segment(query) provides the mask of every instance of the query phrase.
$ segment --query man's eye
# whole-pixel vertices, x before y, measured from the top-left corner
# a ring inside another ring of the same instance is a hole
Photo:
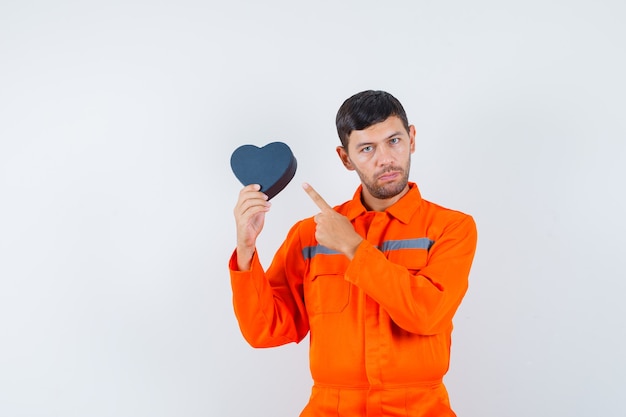
[[[366,146],[361,149],[362,152],[366,152],[367,153],[372,151],[373,149],[373,147],[371,146]]]
[[[399,143],[400,139],[398,138],[392,138],[390,141],[391,144],[395,144]]]

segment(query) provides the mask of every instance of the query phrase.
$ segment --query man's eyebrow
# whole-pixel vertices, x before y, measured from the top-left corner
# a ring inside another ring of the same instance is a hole
[[[394,132],[388,136],[387,135],[387,139],[391,139],[395,137],[403,135],[401,131],[397,131],[395,132]]]

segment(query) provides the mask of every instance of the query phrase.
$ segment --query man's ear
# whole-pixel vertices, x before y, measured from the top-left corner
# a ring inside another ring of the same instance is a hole
[[[346,169],[353,171],[354,169],[347,152],[343,146],[337,146],[336,151]]]
[[[410,125],[409,127],[409,131],[410,145],[410,152],[413,153],[414,153],[415,149],[415,141],[416,131],[414,125]]]

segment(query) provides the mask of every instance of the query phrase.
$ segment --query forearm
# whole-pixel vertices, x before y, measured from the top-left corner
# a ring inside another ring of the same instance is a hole
[[[282,283],[272,282],[263,270],[255,253],[252,257],[249,270],[243,271],[237,270],[238,260],[236,251],[229,264],[233,297],[233,306],[242,334],[252,347],[271,347],[293,342],[299,342],[308,333],[308,324],[302,320],[299,307],[292,290],[286,282]]]
[[[346,272],[345,279],[357,286],[384,308],[396,324],[408,331],[419,334],[426,335],[438,333],[448,327],[467,290],[469,272],[475,250],[476,236],[473,222],[470,218],[462,227],[454,227],[446,237],[440,237],[438,243],[433,246],[432,251],[423,253],[423,264],[415,263],[417,253],[407,253],[403,259],[397,262],[388,260],[384,254],[370,243],[364,241],[358,248]]]

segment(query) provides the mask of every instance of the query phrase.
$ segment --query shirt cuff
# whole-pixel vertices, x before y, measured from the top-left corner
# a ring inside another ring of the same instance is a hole
[[[251,262],[250,270],[242,271],[239,270],[238,265],[237,253],[236,248],[232,254],[228,264],[230,272],[236,274],[243,274],[250,273],[255,267],[259,262],[256,249],[255,250],[252,257]]]

